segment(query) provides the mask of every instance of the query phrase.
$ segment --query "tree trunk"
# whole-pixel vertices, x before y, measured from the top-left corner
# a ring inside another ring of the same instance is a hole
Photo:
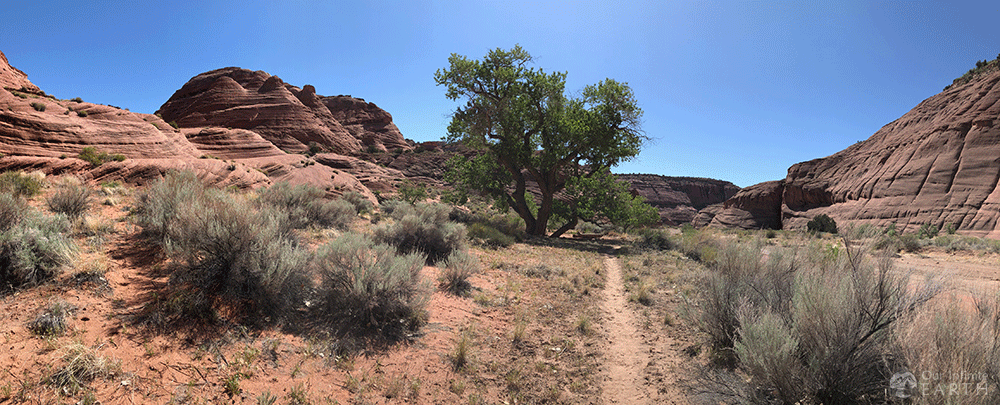
[[[549,236],[556,239],[566,232],[574,228],[578,223],[578,219],[575,215],[572,219]]]

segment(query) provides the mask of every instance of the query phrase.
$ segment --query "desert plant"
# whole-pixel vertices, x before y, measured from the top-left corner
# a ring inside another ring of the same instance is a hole
[[[83,101],[81,97],[75,97],[69,100],[76,103],[82,103]]]
[[[77,343],[66,346],[63,350],[62,360],[66,364],[57,368],[45,378],[45,383],[54,387],[67,394],[73,395],[87,389],[87,384],[97,378],[103,378],[112,377],[120,372],[120,366],[119,362],[100,356],[94,350]]]
[[[79,110],[75,113],[77,113],[78,117],[82,117],[84,118],[88,116],[90,114],[85,110]]]
[[[835,234],[837,233],[837,224],[832,218],[825,214],[819,214],[806,224],[809,232],[825,232]]]
[[[45,310],[32,321],[28,325],[28,330],[36,335],[43,336],[55,336],[63,334],[68,329],[67,318],[74,309],[70,304],[60,299],[56,299],[49,303]]]
[[[121,154],[109,154],[106,152],[100,151],[93,147],[84,147],[78,155],[79,159],[86,161],[94,167],[97,167],[108,161],[123,161],[127,158]]]
[[[177,122],[176,121],[172,121],[168,123],[168,124],[175,129],[179,129],[179,126]]]
[[[68,184],[69,185],[60,186],[56,192],[47,199],[47,206],[52,212],[64,214],[73,219],[81,217],[89,208],[92,193],[90,189],[84,185]]]
[[[947,225],[946,223],[944,230],[948,235],[952,235],[956,234],[957,231],[956,227],[954,223],[948,223]]]
[[[33,102],[30,104],[36,111],[43,112],[46,110],[46,106],[44,103],[38,102]]]
[[[0,289],[14,288],[37,285],[56,276],[71,260],[76,251],[76,247],[66,235],[69,229],[69,223],[64,215],[48,217],[29,210],[19,222],[4,229],[0,229]]]
[[[515,242],[515,237],[505,234],[499,230],[485,223],[476,222],[469,225],[467,230],[468,236],[475,244],[482,246],[494,248],[507,247],[512,246]]]
[[[6,192],[15,196],[32,197],[40,193],[44,185],[44,175],[26,174],[20,171],[10,171],[0,174],[0,192]]]
[[[0,233],[14,226],[18,225],[25,216],[29,208],[28,204],[21,198],[7,192],[0,191]]]
[[[389,336],[401,332],[400,325],[412,330],[419,326],[424,316],[427,294],[419,284],[419,275],[424,259],[418,254],[396,255],[396,249],[388,245],[374,242],[362,235],[348,233],[322,246],[317,250],[314,261],[322,281],[321,292],[328,315],[350,321],[366,330],[377,330]]]
[[[349,191],[344,193],[341,198],[354,206],[357,213],[360,214],[371,212],[374,208],[373,203],[359,193],[354,191]]]
[[[259,201],[265,205],[269,205],[276,208],[287,215],[289,224],[292,228],[301,229],[313,224],[320,226],[331,226],[345,231],[357,213],[354,206],[344,200],[324,200],[325,191],[316,187],[308,185],[300,185],[294,186],[286,182],[279,182],[259,192]]]
[[[396,247],[401,254],[418,253],[424,255],[428,264],[433,264],[449,256],[453,251],[463,248],[466,238],[466,230],[464,226],[448,220],[450,208],[440,204],[428,204],[422,203],[417,205],[415,214],[407,213],[393,223],[380,226],[374,232],[376,240]]]
[[[479,271],[480,267],[480,263],[478,259],[464,250],[458,250],[452,252],[444,262],[444,267],[439,278],[439,286],[444,290],[460,296],[467,295],[471,287],[468,278]]]
[[[639,244],[643,247],[659,250],[669,250],[675,248],[675,243],[668,237],[666,233],[660,230],[644,228],[639,231]]]
[[[939,228],[936,225],[927,223],[929,224],[922,224],[917,233],[917,237],[921,239],[931,239],[937,236],[939,232]]]
[[[423,201],[428,197],[426,186],[422,184],[415,184],[409,181],[405,181],[397,188],[401,199],[412,204]]]

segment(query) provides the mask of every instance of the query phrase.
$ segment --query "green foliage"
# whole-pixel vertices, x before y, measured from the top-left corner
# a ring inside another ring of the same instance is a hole
[[[361,235],[348,233],[320,247],[315,254],[315,263],[322,281],[321,293],[328,316],[351,320],[353,325],[382,331],[391,335],[418,327],[425,317],[424,310],[428,296],[419,285],[419,276],[424,260],[419,254],[396,255],[395,248],[388,245],[376,243]]]
[[[508,247],[512,246],[515,242],[515,238],[502,232],[494,227],[485,223],[478,222],[468,225],[467,232],[470,240],[479,245],[493,248]]]
[[[9,193],[14,196],[23,197],[32,197],[40,193],[44,186],[43,175],[27,174],[20,171],[9,171],[0,174],[0,193]]]
[[[567,189],[572,179],[580,190],[589,186],[587,179],[637,155],[646,138],[640,131],[641,112],[629,86],[610,79],[584,88],[579,97],[567,97],[564,93],[566,74],[527,67],[533,58],[518,45],[510,50],[497,49],[489,52],[481,61],[454,54],[449,58],[449,68],[436,71],[435,82],[447,88],[446,95],[450,100],[464,100],[464,105],[455,112],[445,140],[462,143],[480,152],[473,158],[458,156],[449,161],[447,179],[461,191],[474,191],[492,198],[498,207],[511,208],[523,219],[526,232],[533,235],[546,235],[549,220],[561,202],[553,196]],[[573,225],[581,212],[586,219],[588,204],[570,204],[560,209]],[[537,183],[541,192],[536,211],[530,207],[536,197],[527,192],[526,185],[529,177]],[[599,189],[600,194],[613,190]],[[592,197],[581,192],[574,195]],[[610,202],[621,202],[617,197]]]
[[[30,104],[36,111],[43,112],[46,110],[46,106],[44,103],[38,102],[33,102]]]
[[[961,85],[969,82],[981,75],[988,72],[997,70],[1000,65],[1000,55],[998,55],[998,59],[989,61],[985,60],[976,61],[976,67],[971,69],[960,77],[953,80],[953,83],[945,87],[944,90],[947,90],[952,87]]]
[[[0,231],[3,231],[20,223],[26,215],[29,209],[27,202],[23,199],[15,195],[5,191],[0,191]]]
[[[402,200],[412,204],[426,200],[428,197],[427,189],[425,185],[421,184],[415,184],[407,180],[402,183],[398,188],[398,192]]]
[[[81,103],[83,102],[82,98],[78,97],[75,97],[71,99],[69,100],[76,103]]]
[[[79,159],[86,161],[94,167],[97,167],[108,161],[116,161],[121,162],[127,158],[121,154],[109,154],[106,152],[99,151],[94,147],[84,147],[78,156]]]
[[[824,213],[816,216],[810,221],[807,224],[808,231],[813,232],[825,232],[835,234],[838,232],[836,221]]]
[[[668,236],[663,230],[650,229],[646,228],[639,231],[639,243],[644,247],[659,250],[667,250],[674,249],[676,244]]]
[[[47,199],[47,206],[52,212],[64,214],[70,218],[75,219],[80,217],[88,210],[90,205],[92,192],[89,188],[83,185],[73,184],[67,184],[59,187],[55,193]]]
[[[5,289],[34,286],[53,278],[61,272],[62,268],[70,263],[76,252],[76,246],[66,235],[71,226],[64,215],[43,216],[32,209],[28,210],[17,218],[15,223],[0,224],[0,289]],[[0,202],[8,198],[0,196]]]
[[[90,114],[85,110],[78,110],[76,114],[80,117],[86,117]]]
[[[956,234],[957,231],[956,227],[954,223],[948,223],[947,225],[946,223],[944,230],[948,235],[952,235]]]
[[[172,121],[168,123],[168,124],[175,129],[179,129],[179,126],[177,122],[176,121]]]
[[[401,210],[397,208],[393,213],[394,223],[378,226],[374,232],[376,241],[394,246],[402,254],[419,253],[425,256],[427,264],[433,264],[448,257],[455,250],[463,249],[466,238],[466,230],[464,226],[449,220],[450,207],[444,205],[420,203],[412,211],[405,209]]]
[[[357,192],[353,191],[349,191],[344,193],[341,198],[349,203],[354,206],[357,213],[361,214],[373,212],[374,206],[371,201],[366,198],[361,194]]]
[[[927,223],[929,224],[922,224],[917,233],[917,237],[920,239],[930,239],[936,237],[940,231],[936,225]]]
[[[308,150],[307,155],[309,156],[313,156],[318,153],[322,152],[322,146],[318,144],[318,143],[314,141],[310,141],[308,145]]]
[[[264,205],[273,207],[288,217],[288,225],[295,229],[301,229],[312,225],[337,228],[345,231],[357,215],[356,207],[345,200],[324,200],[326,193],[322,189],[309,185],[301,185],[293,186],[286,182],[278,182],[267,188],[263,189],[259,192],[259,201]]]

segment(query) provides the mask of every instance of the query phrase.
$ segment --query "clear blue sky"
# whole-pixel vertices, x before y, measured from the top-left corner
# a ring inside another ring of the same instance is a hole
[[[643,128],[653,140],[637,158],[614,171],[719,178],[743,186],[784,177],[790,164],[831,154],[866,138],[951,82],[981,59],[995,59],[1000,51],[1000,4],[993,2],[946,2],[794,1],[776,2],[642,1],[382,1],[207,1],[131,2],[6,0],[0,13],[0,50],[40,88],[60,98],[78,98],[151,114],[193,75],[228,65],[269,72],[294,85],[313,84],[322,95],[348,94],[374,102],[391,113],[405,137],[421,141],[441,139],[455,105],[433,81],[434,70],[445,67],[452,52],[480,59],[490,49],[519,44],[536,57],[538,67],[569,72],[567,89],[575,91],[608,77],[631,84],[645,113]]]

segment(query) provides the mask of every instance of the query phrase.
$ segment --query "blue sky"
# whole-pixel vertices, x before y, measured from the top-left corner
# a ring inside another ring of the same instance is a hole
[[[434,71],[445,67],[451,52],[479,59],[491,49],[521,45],[535,57],[538,68],[568,72],[567,88],[573,92],[608,77],[630,83],[645,113],[643,128],[653,140],[637,158],[614,171],[719,178],[743,186],[784,177],[790,164],[829,155],[867,137],[941,89],[983,59],[995,59],[1000,51],[1000,4],[995,2],[741,1],[350,1],[130,2],[6,1],[0,16],[0,50],[38,86],[59,98],[74,98],[152,113],[192,76],[216,68],[234,66],[265,71],[295,85],[313,84],[322,95],[348,94],[371,101],[390,112],[405,137],[419,141],[440,140],[455,106],[433,82]]]

